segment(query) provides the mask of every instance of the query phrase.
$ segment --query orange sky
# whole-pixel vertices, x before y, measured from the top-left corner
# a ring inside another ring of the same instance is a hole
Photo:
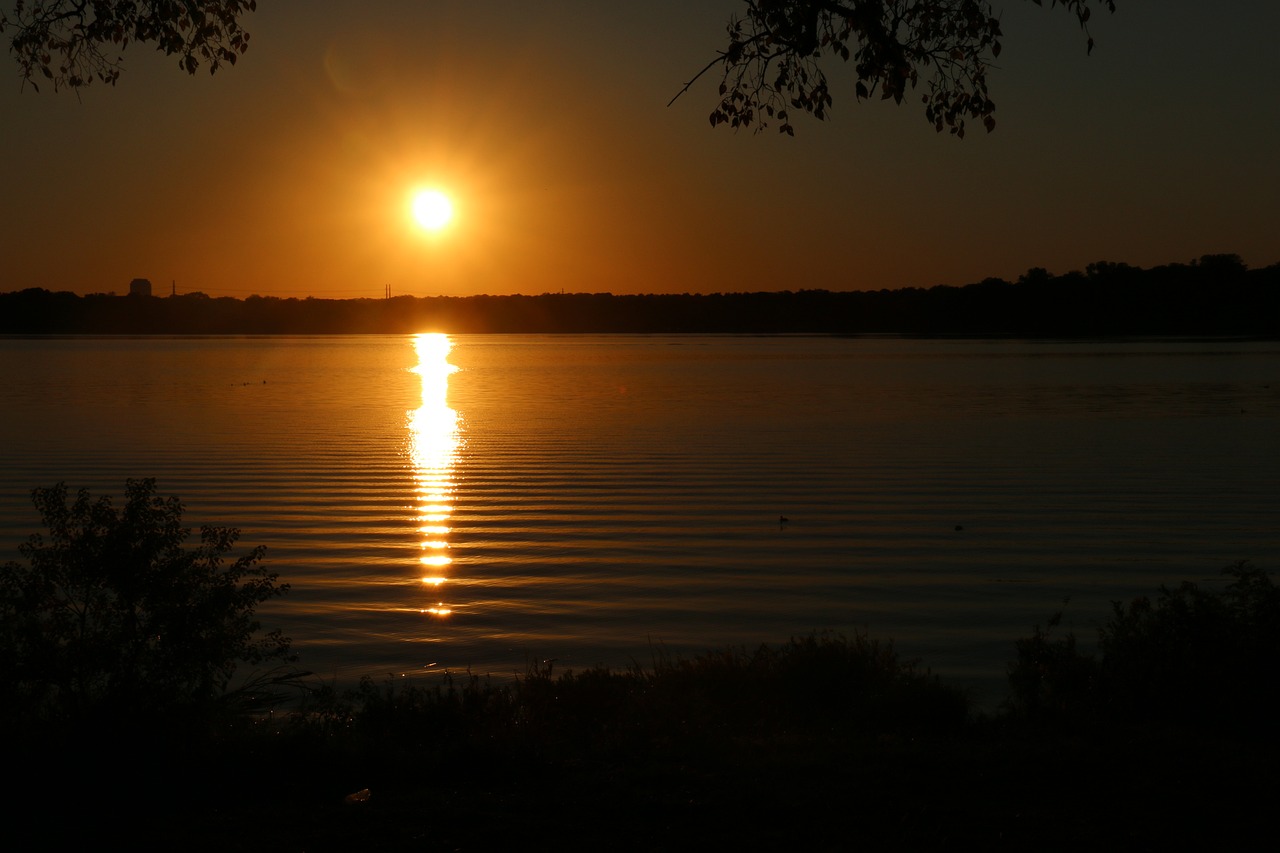
[[[1280,262],[1280,106],[1280,75],[1270,40],[1280,26],[1277,4],[1233,4],[1232,18],[1219,21],[1191,0],[1119,0],[1120,13],[1096,19],[1091,58],[1071,16],[1015,0],[1004,5],[1005,50],[991,82],[999,126],[993,135],[974,132],[963,142],[933,133],[918,104],[857,103],[837,84],[834,120],[797,122],[797,138],[737,133],[707,124],[718,78],[709,77],[669,108],[665,104],[723,43],[723,25],[739,4],[733,0],[664,0],[644,3],[376,2],[360,3],[262,3],[246,21],[253,47],[235,68],[190,78],[150,49],[131,49],[118,87],[94,86],[81,93],[19,92],[14,63],[0,59],[11,80],[0,89],[5,187],[0,199],[0,292],[35,287],[81,292],[123,292],[132,277],[150,277],[158,292],[200,290],[212,295],[381,297],[389,285],[394,294],[538,293],[547,291],[696,292],[825,288],[836,290],[966,283],[991,275],[1014,278],[1033,265],[1059,273],[1103,259],[1147,266],[1236,251],[1253,267]],[[429,236],[413,225],[410,190],[429,183],[450,190],[457,212],[448,230]]]

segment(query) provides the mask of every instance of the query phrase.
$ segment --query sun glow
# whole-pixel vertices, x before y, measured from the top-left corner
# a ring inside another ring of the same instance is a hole
[[[448,196],[438,190],[429,189],[416,192],[413,197],[411,205],[413,217],[421,228],[431,231],[436,231],[445,227],[451,220],[453,216],[453,205]]]

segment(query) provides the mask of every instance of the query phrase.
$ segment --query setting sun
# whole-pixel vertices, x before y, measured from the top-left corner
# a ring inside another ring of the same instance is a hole
[[[421,227],[428,230],[437,230],[443,228],[451,219],[453,215],[453,208],[450,199],[443,193],[437,190],[423,190],[413,195],[412,208],[414,218]]]

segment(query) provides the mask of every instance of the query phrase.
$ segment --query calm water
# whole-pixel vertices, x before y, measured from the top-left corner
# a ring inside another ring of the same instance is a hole
[[[38,525],[28,491],[55,482],[120,495],[126,477],[155,476],[162,492],[183,497],[189,522],[239,526],[244,544],[268,546],[268,562],[294,589],[261,613],[292,636],[306,666],[339,679],[450,668],[510,675],[531,660],[556,659],[558,668],[649,661],[655,646],[678,652],[782,640],[819,629],[868,630],[990,700],[998,697],[1013,641],[1071,598],[1066,614],[1086,632],[1110,601],[1186,579],[1203,580],[1238,558],[1275,570],[1280,563],[1280,344],[1191,342],[1063,343],[776,337],[520,336],[370,337],[0,339],[0,549],[7,558]]]

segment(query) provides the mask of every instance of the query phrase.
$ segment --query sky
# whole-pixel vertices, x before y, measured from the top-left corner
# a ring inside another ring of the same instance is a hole
[[[710,127],[719,77],[710,73],[668,107],[669,100],[725,43],[724,28],[741,0],[488,2],[265,0],[244,21],[252,47],[234,67],[189,76],[149,46],[131,46],[118,84],[74,92],[22,89],[16,62],[0,55],[0,292],[36,287],[82,293],[126,292],[131,278],[148,277],[158,292],[334,298],[570,292],[656,293],[874,289],[970,283],[991,276],[1013,280],[1033,266],[1061,274],[1103,260],[1145,267],[1234,252],[1253,268],[1280,262],[1280,69],[1273,41],[1280,28],[1280,3],[1240,1],[1214,5],[1188,0],[1118,0],[1118,13],[1094,17],[1092,56],[1072,15],[1019,0],[1001,3],[1005,47],[988,79],[998,127],[989,135],[973,122],[964,141],[932,131],[919,102],[856,101],[847,69],[829,63],[835,101],[831,120],[798,119],[795,138]],[[436,186],[451,195],[455,215],[446,229],[429,234],[415,224],[409,208],[414,188]]]

